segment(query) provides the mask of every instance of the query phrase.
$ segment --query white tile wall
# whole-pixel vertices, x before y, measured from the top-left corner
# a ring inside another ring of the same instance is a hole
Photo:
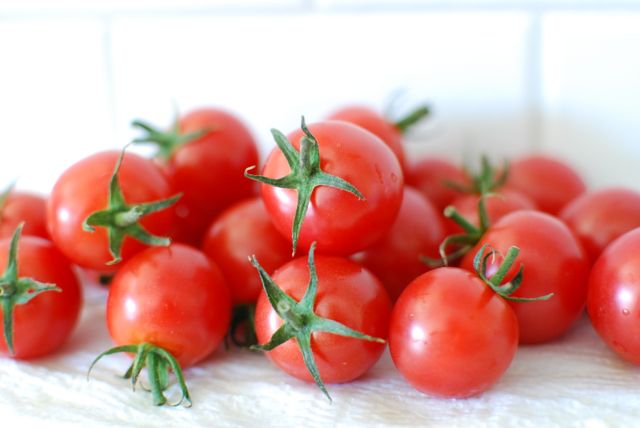
[[[72,160],[113,144],[112,100],[106,82],[107,69],[103,49],[106,30],[100,21],[88,19],[66,19],[40,19],[0,20],[0,187],[4,188],[10,181],[17,178],[19,187],[44,191],[48,191],[55,179]]]
[[[640,40],[640,1],[634,0],[595,1],[499,0],[378,0],[374,2],[325,0],[129,0],[83,2],[76,0],[0,0],[0,185],[20,176],[19,187],[47,191],[63,168],[76,159],[100,148],[120,147],[136,134],[129,127],[130,120],[140,116],[162,125],[172,119],[174,101],[183,110],[202,104],[224,105],[240,114],[250,125],[265,149],[271,144],[268,129],[275,126],[286,132],[297,125],[300,113],[315,121],[343,102],[364,102],[382,108],[391,93],[404,88],[404,106],[426,99],[435,107],[434,119],[411,136],[410,152],[441,152],[457,158],[487,151],[497,156],[513,155],[539,147],[574,161],[594,185],[625,184],[640,187],[638,126],[640,60],[635,52]]]
[[[286,131],[298,126],[301,113],[316,121],[344,102],[368,102],[381,108],[388,95],[399,88],[407,89],[406,103],[410,104],[427,98],[436,106],[439,126],[430,131],[440,140],[458,147],[470,142],[508,145],[512,148],[526,145],[526,111],[523,57],[528,27],[528,17],[518,13],[488,14],[442,13],[423,15],[395,14],[347,15],[298,14],[282,16],[263,16],[181,17],[162,19],[123,19],[113,22],[113,58],[118,134],[121,139],[131,135],[126,123],[137,115],[146,115],[159,121],[168,121],[172,113],[171,100],[176,99],[183,108],[210,103],[228,106],[246,117],[265,146],[271,144],[268,130],[274,126]]]
[[[624,185],[640,188],[640,57],[637,52],[640,41],[640,12],[632,13],[550,13],[544,20],[543,94],[545,117],[543,132],[545,149],[572,159],[585,172],[595,186]]]

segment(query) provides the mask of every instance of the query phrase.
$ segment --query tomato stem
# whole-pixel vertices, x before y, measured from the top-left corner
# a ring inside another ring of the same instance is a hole
[[[504,284],[502,284],[505,277],[513,265],[519,253],[519,248],[515,246],[511,246],[504,257],[496,272],[491,278],[487,278],[486,273],[489,259],[496,257],[497,251],[488,244],[483,245],[474,258],[473,265],[476,272],[482,281],[486,284],[495,292],[506,300],[517,302],[525,302],[547,300],[553,296],[553,293],[537,297],[530,298],[524,297],[513,297],[512,294],[516,292],[523,280],[524,265],[521,265],[517,273],[512,280]],[[490,249],[489,253],[485,254],[486,248]]]
[[[2,221],[2,215],[1,215],[6,203],[8,198],[13,191],[16,183],[14,179],[0,194],[0,224]]]
[[[211,128],[205,128],[194,132],[184,133],[180,133],[178,116],[176,113],[176,117],[170,130],[163,131],[144,121],[140,120],[136,120],[132,121],[131,126],[140,129],[147,133],[141,137],[131,140],[135,144],[143,144],[150,143],[155,145],[158,149],[157,156],[165,160],[170,159],[177,148],[201,137],[206,133],[216,130]]]
[[[181,367],[173,355],[164,349],[149,343],[125,345],[112,348],[98,355],[91,364],[87,373],[87,378],[89,378],[91,372],[96,363],[105,356],[123,352],[128,353],[132,353],[136,356],[123,377],[131,380],[131,384],[134,391],[139,379],[139,377],[143,368],[147,367],[147,375],[150,385],[150,391],[152,395],[153,405],[160,406],[166,404],[173,406],[183,404],[187,407],[191,407],[192,403],[188,389],[185,382]],[[180,399],[174,403],[169,403],[164,393],[169,388],[169,373],[170,369],[175,375],[182,395]]]
[[[306,125],[304,116],[301,118],[301,128],[304,134],[300,142],[300,153],[296,150],[286,136],[276,129],[272,129],[271,132],[278,147],[283,154],[291,170],[289,175],[276,179],[248,173],[255,167],[248,167],[244,172],[245,177],[264,184],[282,188],[295,189],[298,193],[297,204],[292,227],[292,255],[295,255],[300,232],[310,201],[311,196],[315,188],[319,186],[328,186],[351,193],[359,199],[364,201],[365,197],[350,183],[339,177],[325,173],[321,168],[319,146],[318,142]]]
[[[112,265],[121,261],[121,250],[125,237],[129,236],[145,244],[152,246],[167,246],[172,242],[169,238],[155,236],[148,232],[139,222],[142,217],[165,209],[174,204],[179,200],[182,194],[178,194],[163,200],[131,205],[126,202],[119,183],[119,172],[128,144],[122,150],[114,168],[110,181],[107,207],[103,210],[92,212],[84,221],[82,227],[87,232],[95,232],[95,226],[104,227],[108,231],[109,249],[112,259],[106,265]]]
[[[259,263],[254,255],[250,259],[251,263],[258,271],[263,287],[271,305],[284,322],[266,344],[252,346],[251,349],[269,351],[277,347],[291,339],[295,338],[303,357],[304,362],[316,384],[330,401],[332,400],[320,376],[311,347],[312,333],[317,332],[326,332],[353,338],[381,343],[386,343],[383,339],[367,335],[354,330],[336,321],[317,316],[314,312],[314,308],[318,285],[318,279],[314,261],[315,241],[311,246],[308,255],[309,276],[310,276],[308,287],[302,299],[297,302],[281,290]]]
[[[485,198],[493,196],[493,194],[486,194],[479,197],[478,204],[479,227],[475,226],[464,217],[458,213],[454,206],[449,206],[444,209],[444,213],[445,217],[450,218],[463,229],[463,233],[451,235],[447,236],[442,242],[439,247],[440,259],[435,259],[424,256],[421,256],[421,261],[431,267],[447,266],[461,258],[473,248],[480,240],[490,225],[489,217],[488,217]],[[450,247],[455,249],[451,252],[447,252]]]
[[[14,332],[13,317],[15,306],[28,303],[32,299],[43,292],[52,291],[60,292],[63,291],[54,284],[48,283],[42,283],[30,278],[22,278],[18,277],[18,266],[17,261],[19,240],[24,226],[24,222],[18,225],[12,237],[9,250],[7,266],[0,280],[0,299],[3,312],[3,328],[4,338],[10,355],[15,355],[14,344]]]
[[[403,135],[412,127],[417,123],[421,121],[425,118],[430,115],[431,112],[429,106],[425,104],[426,105],[421,105],[416,108],[403,117],[394,122],[393,124]]]

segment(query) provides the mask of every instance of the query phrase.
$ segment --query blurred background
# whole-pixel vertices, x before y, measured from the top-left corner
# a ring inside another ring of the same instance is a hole
[[[433,107],[433,117],[410,135],[409,152],[415,154],[438,154],[462,161],[485,151],[500,159],[532,151],[549,152],[571,162],[593,187],[618,184],[640,188],[640,54],[640,0],[399,0],[93,0],[0,0],[0,187],[18,177],[18,188],[48,192],[58,175],[73,162],[97,150],[121,147],[138,134],[129,126],[133,118],[144,118],[158,125],[170,126],[177,106],[183,112],[200,105],[223,106],[242,116],[262,145],[263,156],[272,144],[268,130],[273,127],[287,132],[298,126],[301,113],[312,123],[343,104],[362,103],[384,110],[394,98],[392,114],[399,115],[425,100]]]

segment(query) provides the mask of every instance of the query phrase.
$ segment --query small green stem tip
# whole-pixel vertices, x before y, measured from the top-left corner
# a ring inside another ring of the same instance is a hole
[[[192,403],[186,383],[180,366],[176,359],[169,352],[162,348],[149,343],[142,343],[115,347],[102,353],[96,357],[90,366],[87,373],[87,378],[89,378],[91,372],[96,363],[105,356],[123,352],[134,354],[134,359],[130,366],[123,377],[126,379],[130,379],[133,390],[136,389],[142,369],[146,367],[153,403],[156,406],[166,405],[175,406],[182,404],[186,407],[191,407]],[[164,393],[169,388],[169,370],[175,374],[181,393],[180,399],[173,403],[169,403],[167,398]]]
[[[350,337],[384,344],[385,340],[358,332],[336,321],[317,316],[314,312],[314,308],[318,285],[318,280],[314,257],[315,247],[315,241],[311,246],[308,256],[308,261],[310,280],[306,291],[302,299],[298,302],[286,294],[272,279],[259,263],[254,255],[249,259],[258,272],[264,289],[271,305],[283,321],[281,326],[266,344],[252,346],[251,349],[269,351],[294,338],[299,346],[305,364],[315,382],[327,398],[331,401],[331,398],[320,376],[311,347],[312,333],[317,332],[327,332],[342,336]]]
[[[276,129],[270,130],[278,147],[282,152],[291,170],[289,175],[276,179],[248,173],[255,167],[250,167],[245,170],[245,177],[264,184],[277,187],[297,190],[297,204],[292,227],[292,243],[293,247],[292,254],[295,255],[300,232],[314,189],[319,186],[327,186],[349,192],[362,201],[366,198],[351,183],[337,176],[329,174],[323,171],[320,166],[321,160],[318,142],[306,125],[304,116],[301,118],[301,128],[304,134],[300,142],[300,153],[296,150],[286,136]]]
[[[520,251],[518,247],[514,246],[510,247],[503,259],[496,272],[489,278],[487,278],[487,271],[489,260],[495,259],[499,255],[495,249],[487,244],[483,245],[475,256],[473,262],[474,269],[482,281],[489,286],[492,290],[505,299],[514,302],[526,302],[547,300],[553,296],[553,293],[533,298],[513,297],[512,294],[516,292],[522,284],[523,278],[524,266],[521,265],[516,275],[509,282],[502,284],[506,276],[512,267]],[[489,251],[488,254],[484,254],[488,247]]]
[[[149,246],[168,246],[171,242],[170,238],[155,236],[148,232],[139,222],[144,217],[152,213],[163,210],[174,204],[181,198],[182,194],[178,194],[163,200],[137,204],[128,204],[125,199],[119,183],[118,175],[128,144],[122,150],[114,168],[110,181],[107,207],[103,210],[95,211],[85,219],[82,226],[84,230],[91,233],[95,231],[95,227],[103,227],[107,230],[109,245],[109,252],[113,259],[106,264],[111,265],[121,262],[121,251],[125,237],[129,236]]]
[[[14,342],[14,310],[16,305],[21,305],[26,304],[41,293],[49,291],[61,292],[62,290],[54,284],[48,283],[43,283],[31,278],[18,277],[18,244],[25,222],[19,224],[14,233],[10,243],[7,266],[0,280],[0,305],[3,315],[3,327],[4,339],[10,355],[15,355]]]
[[[215,128],[211,127],[204,128],[194,132],[182,133],[179,125],[178,114],[176,111],[176,116],[173,125],[170,130],[166,131],[161,130],[147,122],[140,120],[136,120],[132,121],[131,126],[142,130],[145,134],[131,141],[135,144],[153,144],[158,148],[157,156],[167,161],[179,147],[195,140],[210,132],[215,131]]]
[[[402,134],[406,133],[409,129],[430,115],[431,111],[428,105],[420,105],[412,111],[405,116],[395,121],[394,125]]]

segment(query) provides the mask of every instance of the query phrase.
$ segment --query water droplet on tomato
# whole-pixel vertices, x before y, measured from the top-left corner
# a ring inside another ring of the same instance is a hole
[[[625,315],[625,316],[630,314],[630,313],[629,309],[626,308],[622,310],[622,314]]]

